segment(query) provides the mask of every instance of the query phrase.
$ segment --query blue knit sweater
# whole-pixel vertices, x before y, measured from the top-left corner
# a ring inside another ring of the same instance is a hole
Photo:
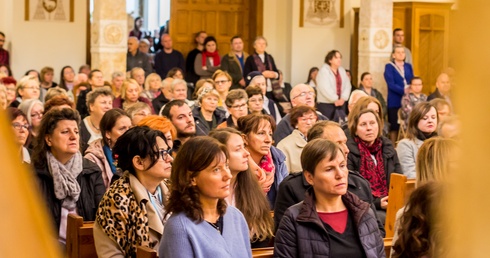
[[[183,213],[173,214],[166,223],[159,250],[159,258],[172,258],[176,257],[183,258],[191,257],[214,258],[252,258],[249,234],[249,230],[246,222],[240,211],[234,207],[228,206],[225,214],[223,218],[223,231],[222,235],[213,227],[205,221],[196,224],[196,223],[189,218]]]

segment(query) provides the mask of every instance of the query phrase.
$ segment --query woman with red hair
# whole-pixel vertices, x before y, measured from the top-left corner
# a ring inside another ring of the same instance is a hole
[[[150,129],[160,131],[164,134],[166,142],[170,149],[174,148],[173,147],[173,140],[176,139],[177,132],[170,120],[165,117],[155,115],[151,115],[142,119],[137,125],[138,126],[148,126]]]

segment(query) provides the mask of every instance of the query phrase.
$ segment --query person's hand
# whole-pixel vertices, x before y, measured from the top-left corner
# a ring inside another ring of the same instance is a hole
[[[275,79],[276,77],[276,72],[268,70],[264,71],[263,70],[262,75],[265,77],[271,79]]]
[[[239,84],[243,87],[245,87],[245,80],[242,78],[239,82]]]
[[[384,196],[386,197],[381,198],[380,204],[381,208],[385,210],[387,209],[388,201],[388,196]]]

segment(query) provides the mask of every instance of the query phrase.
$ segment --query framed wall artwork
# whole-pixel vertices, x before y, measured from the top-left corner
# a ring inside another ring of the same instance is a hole
[[[74,22],[74,0],[25,0],[25,21],[36,21],[59,22]]]
[[[299,27],[337,27],[344,28],[344,0],[300,0],[300,18]]]

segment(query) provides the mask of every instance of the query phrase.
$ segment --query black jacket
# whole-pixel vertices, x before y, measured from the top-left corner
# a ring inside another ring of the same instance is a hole
[[[289,208],[282,219],[275,237],[274,253],[274,257],[329,257],[329,238],[328,233],[319,217],[315,207],[313,189],[309,188],[304,201]],[[370,208],[369,204],[360,200],[357,196],[349,192],[342,196],[342,200],[353,220],[354,224],[357,229],[359,238],[367,258],[374,258],[385,257],[384,242],[378,229],[374,213]]]
[[[293,205],[303,201],[305,198],[306,191],[310,186],[303,175],[303,172],[291,174],[284,179],[280,184],[274,210],[274,215],[275,229],[277,229],[282,218],[286,210]],[[363,201],[371,204],[374,213],[376,209],[373,203],[373,199],[369,182],[357,173],[353,171],[349,171],[348,180],[348,191],[354,194]],[[377,219],[379,229],[384,237],[385,234],[385,230],[382,223]]]
[[[239,81],[243,79],[243,70],[240,64],[238,59],[233,52],[230,52],[222,57],[221,62],[221,69],[224,71],[228,72],[232,78],[232,85],[229,90],[236,89],[241,89],[245,88],[243,87],[239,84]],[[244,67],[248,56],[247,52],[243,52],[243,56],[244,60],[243,59]]]
[[[99,203],[105,191],[105,187],[103,181],[100,169],[96,164],[84,158],[83,161],[83,170],[76,179],[81,189],[80,195],[76,205],[77,213],[84,218],[85,221],[94,221]],[[62,200],[57,199],[54,192],[54,187],[53,178],[47,166],[43,167],[35,167],[35,169],[42,196],[46,203],[45,203],[53,220],[54,227],[58,233],[59,229],[61,218],[61,210]]]
[[[246,78],[249,73],[253,71],[258,71],[258,68],[255,62],[253,55],[249,55],[251,56],[248,56],[245,62],[243,72],[243,76]],[[265,58],[265,62],[264,64],[266,68],[266,70],[270,70],[278,73],[278,70],[272,56],[266,52],[264,52]],[[269,67],[269,61],[270,63],[272,67]],[[279,79],[279,76],[276,78],[274,79]]]
[[[155,114],[159,115],[160,113],[161,108],[169,102],[171,101],[165,97],[162,91],[156,98],[152,100],[152,104]]]
[[[196,132],[196,136],[207,136],[211,130],[215,129],[218,125],[225,121],[226,121],[226,112],[218,108],[214,111],[214,116],[216,120],[216,124],[215,128],[209,128],[208,122],[203,119],[200,114],[201,107],[195,106],[192,111],[195,122]]]

